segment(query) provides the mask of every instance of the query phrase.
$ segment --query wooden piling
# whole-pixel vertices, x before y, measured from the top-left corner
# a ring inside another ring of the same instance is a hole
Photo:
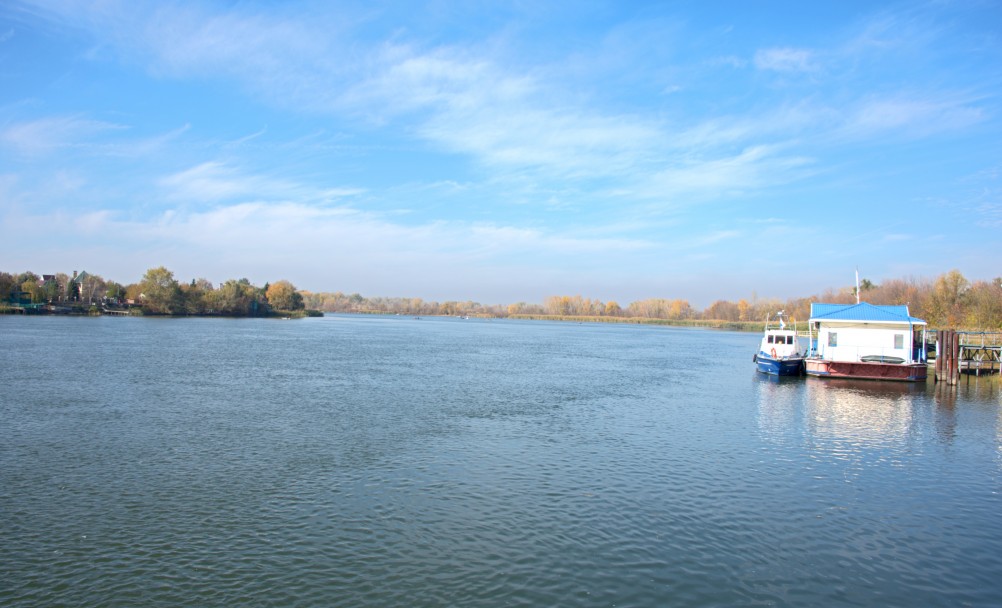
[[[944,353],[943,340],[944,334],[943,330],[937,330],[936,337],[936,357],[934,367],[934,378],[936,383],[943,381],[943,369]]]
[[[942,380],[945,384],[949,384],[949,360],[952,349],[950,345],[950,331],[946,329],[942,330],[943,338],[941,346],[941,356],[943,360],[941,370],[941,376]]]
[[[943,382],[949,385],[955,385],[959,383],[960,367],[959,360],[960,348],[959,337],[956,330],[946,329],[937,331],[937,356],[935,366],[935,374],[936,382]]]
[[[952,376],[954,385],[959,384],[960,374],[960,339],[955,329],[953,332],[954,336],[953,343],[953,348],[954,346],[952,361],[953,359],[953,374]]]
[[[950,330],[950,385],[956,385],[960,383],[960,338],[957,334],[957,330]]]
[[[954,361],[953,357],[954,347],[954,342],[956,338],[956,333],[952,330],[946,330],[946,354],[944,358],[944,376],[948,385],[954,385],[953,379]]]

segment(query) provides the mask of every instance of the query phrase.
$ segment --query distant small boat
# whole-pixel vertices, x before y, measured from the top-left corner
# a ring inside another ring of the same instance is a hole
[[[752,357],[759,372],[780,376],[798,376],[803,373],[804,355],[800,348],[796,328],[787,330],[784,318],[784,311],[780,311],[776,316],[777,326],[770,328],[770,319],[767,320],[759,351]]]

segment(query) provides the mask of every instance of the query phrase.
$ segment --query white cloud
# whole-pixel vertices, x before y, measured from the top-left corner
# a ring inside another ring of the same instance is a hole
[[[220,162],[206,162],[194,167],[166,177],[160,180],[160,184],[169,190],[174,198],[185,199],[204,202],[228,199],[235,196],[253,194],[257,186],[244,177]]]
[[[579,260],[582,253],[603,260],[654,247],[652,243],[622,238],[595,237],[523,227],[478,223],[432,221],[413,225],[393,222],[382,216],[344,208],[314,206],[291,202],[279,203],[247,202],[200,211],[169,210],[144,222],[109,210],[5,215],[1,235],[13,246],[30,241],[40,245],[39,236],[29,227],[46,226],[46,248],[57,251],[69,246],[65,235],[73,235],[72,248],[83,250],[102,245],[108,233],[116,235],[116,246],[129,250],[131,254],[111,268],[88,269],[123,282],[137,279],[147,268],[167,263],[178,276],[204,276],[215,282],[244,275],[260,282],[285,277],[302,287],[317,290],[333,290],[347,282],[368,293],[380,295],[409,294],[422,295],[456,288],[457,277],[475,282],[481,290],[499,281],[505,289],[517,288],[518,276],[485,276],[483,268],[518,267],[525,277],[553,270],[534,265],[542,257],[552,260]]]
[[[899,131],[906,135],[925,136],[941,132],[967,128],[984,120],[985,116],[984,111],[972,104],[975,100],[963,98],[941,98],[917,95],[908,97],[876,98],[867,99],[848,116],[845,129],[847,133],[863,137],[872,137],[877,133],[889,131]]]
[[[815,54],[811,51],[805,49],[783,48],[762,49],[756,52],[754,59],[755,67],[761,70],[768,70],[782,72],[813,72],[819,68]]]
[[[659,196],[669,200],[691,201],[694,197],[699,201],[737,194],[779,183],[789,182],[801,177],[813,162],[810,158],[798,156],[780,156],[777,148],[766,146],[756,146],[745,149],[736,155],[705,160],[687,161],[676,167],[670,167],[656,174],[646,186],[647,196]]]
[[[208,203],[228,201],[241,198],[245,199],[270,200],[332,201],[361,194],[363,189],[346,187],[318,189],[299,183],[257,172],[242,171],[221,161],[209,161],[159,179],[158,184],[165,189],[169,198],[183,201]]]
[[[991,228],[1002,228],[1002,202],[986,202],[979,205],[976,209],[974,215],[976,223],[981,226]]]
[[[13,124],[0,131],[0,143],[23,155],[32,156],[39,156],[58,149],[87,145],[93,137],[106,132],[122,130],[124,126],[83,118],[79,116],[58,116],[44,118]]]

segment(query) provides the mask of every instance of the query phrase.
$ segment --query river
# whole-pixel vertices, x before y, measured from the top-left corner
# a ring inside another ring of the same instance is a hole
[[[766,377],[753,371],[757,334],[646,326],[384,316],[332,316],[303,320],[20,317],[0,317],[0,605],[5,606],[794,606],[989,606],[1002,604],[1002,396],[997,378],[963,378],[958,387]]]

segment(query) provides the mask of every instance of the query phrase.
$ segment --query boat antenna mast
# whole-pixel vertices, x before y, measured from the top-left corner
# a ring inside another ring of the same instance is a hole
[[[856,295],[857,305],[860,304],[860,283],[859,278],[858,265],[855,272],[856,286]]]

